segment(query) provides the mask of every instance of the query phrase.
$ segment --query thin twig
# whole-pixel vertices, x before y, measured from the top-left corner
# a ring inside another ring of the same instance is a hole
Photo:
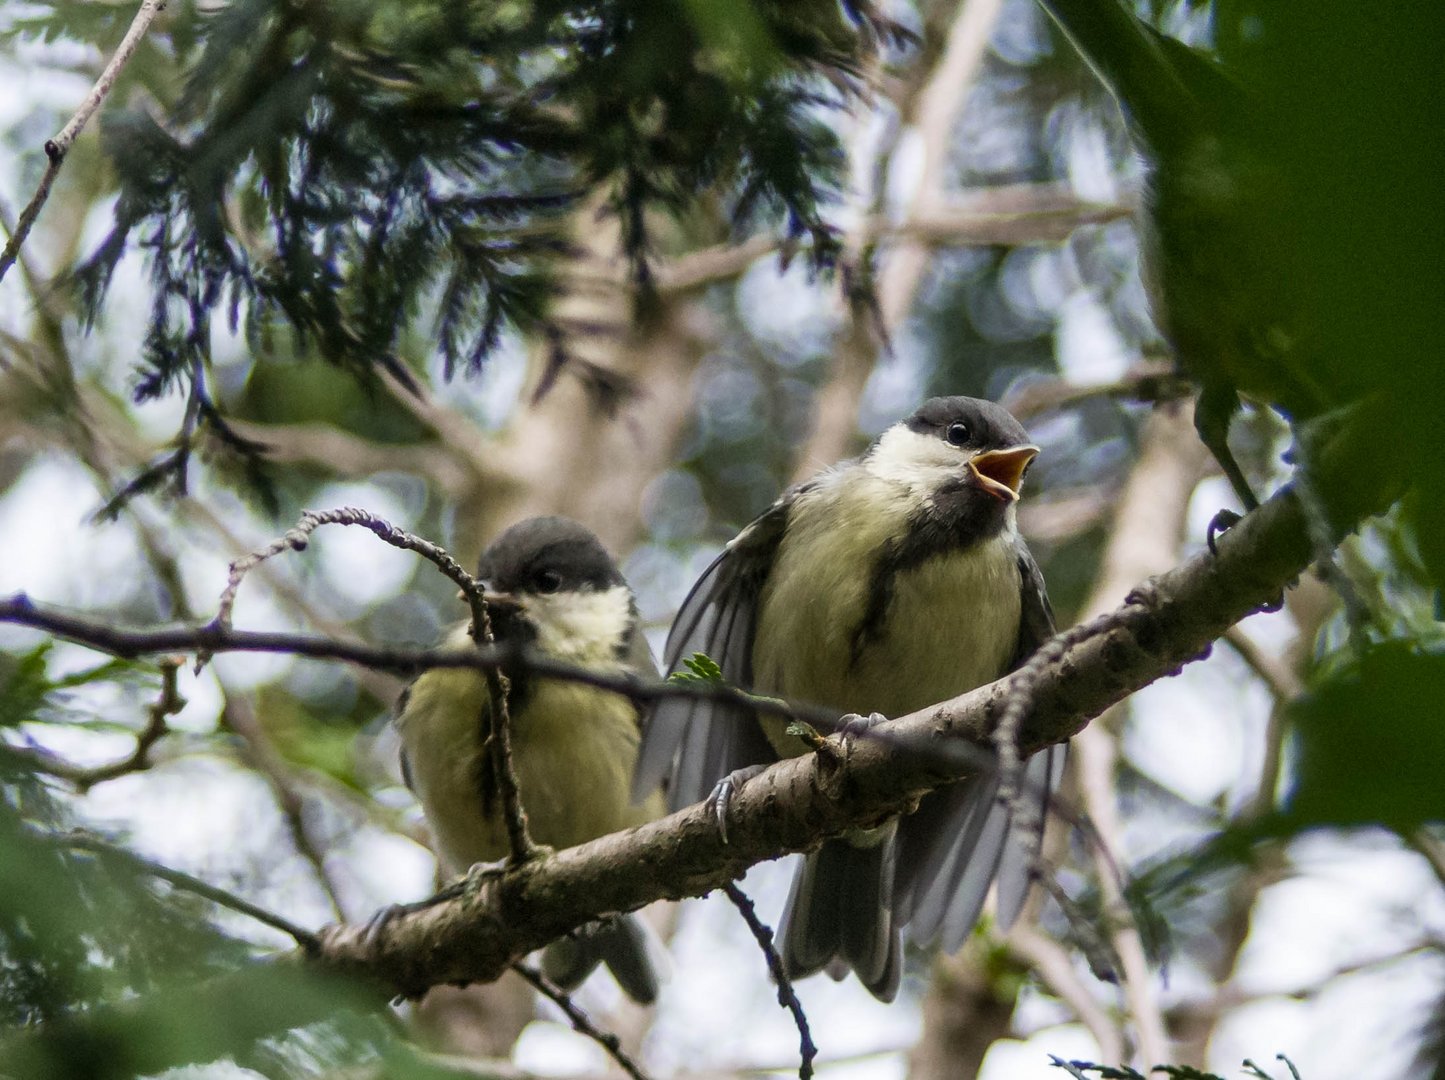
[[[388,544],[417,553],[435,565],[459,587],[472,613],[470,634],[481,650],[495,647],[483,586],[440,546],[399,528],[361,508],[343,507],[336,509],[304,512],[296,525],[268,545],[232,562],[213,625],[229,630],[235,602],[243,578],[256,565],[284,551],[306,549],[312,532],[326,523],[364,527]],[[511,753],[507,679],[498,664],[481,669],[488,688],[488,713],[479,719],[487,722],[483,740],[491,749],[491,761],[502,797],[512,860],[525,863],[536,851],[530,836]],[[198,651],[198,668],[210,658],[209,651]]]
[[[1240,625],[1235,625],[1222,638],[1231,648],[1266,685],[1279,707],[1288,705],[1303,692],[1304,687],[1299,675],[1286,664],[1265,652]]]
[[[808,1021],[802,1006],[785,971],[774,944],[772,930],[760,920],[751,900],[736,883],[730,882],[723,887],[723,891],[739,912],[761,949],[777,988],[778,1003],[790,1011],[798,1028],[800,1060],[798,1071],[800,1080],[809,1080],[813,1075],[813,1062],[819,1052],[812,1039]]]
[[[511,720],[509,709],[509,679],[499,667],[491,667],[484,672],[488,693],[488,710],[478,721],[484,721],[483,745],[490,749],[490,761],[502,800],[511,858],[517,864],[526,862],[538,852],[530,837],[526,812],[521,800],[510,740]],[[473,616],[470,631],[479,648],[492,648],[496,645],[487,608],[479,590],[475,595],[468,593],[468,601],[472,608]]]
[[[576,1005],[568,994],[549,980],[539,971],[521,963],[512,965],[513,970],[538,991],[548,998],[562,1010],[575,1030],[598,1043],[633,1080],[648,1080],[647,1075],[621,1047],[620,1040],[615,1034],[603,1031],[593,1024],[587,1014]]]
[[[630,674],[615,674],[560,661],[505,641],[472,650],[408,648],[377,646],[299,633],[243,631],[218,626],[214,620],[204,625],[152,630],[126,629],[38,606],[23,593],[0,599],[0,622],[29,627],[122,658],[173,652],[254,652],[287,654],[308,659],[341,661],[409,677],[436,668],[471,669],[481,672],[514,666],[536,675],[610,691],[642,704],[685,697],[741,706],[761,713],[805,722],[831,732],[838,727],[837,710],[751,694],[718,682],[674,682],[646,679]]]
[[[1020,920],[1011,928],[1004,940],[1007,948],[1030,967],[1044,985],[1069,1006],[1095,1039],[1101,1060],[1120,1060],[1123,1055],[1123,1037],[1116,1020],[1097,1002],[1084,984],[1067,950],[1056,942]]]
[[[79,794],[84,794],[98,784],[150,768],[149,754],[154,745],[169,732],[167,718],[179,712],[187,704],[177,691],[177,672],[183,661],[175,656],[161,659],[162,690],[158,699],[148,707],[146,724],[135,736],[135,746],[131,753],[116,761],[93,767],[79,766],[49,751],[8,748],[12,756],[24,762],[27,768],[65,781],[71,784]]]
[[[263,548],[232,562],[214,624],[229,629],[238,587],[250,569],[269,558],[286,550],[303,550],[309,543],[310,534],[324,524],[354,525],[366,528],[390,545],[415,552],[430,561],[459,587],[472,613],[470,634],[481,649],[495,648],[483,587],[444,549],[359,508],[343,507],[331,510],[305,512],[295,527]],[[507,679],[497,664],[482,669],[488,689],[488,714],[478,719],[487,723],[484,741],[492,750],[490,758],[502,797],[512,859],[523,863],[534,854],[511,753]],[[198,652],[198,666],[210,655]]]
[[[247,573],[262,562],[288,550],[303,551],[309,544],[311,533],[325,524],[358,525],[369,529],[389,545],[418,553],[433,563],[465,593],[470,601],[475,597],[480,603],[481,587],[450,554],[438,546],[395,527],[361,509],[349,507],[320,511],[305,511],[295,526],[265,546],[233,561],[229,566],[227,583],[220,596],[214,625],[229,628],[238,591]]]
[[[147,859],[84,830],[74,830],[64,833],[48,833],[37,830],[27,830],[28,836],[40,842],[72,850],[89,852],[102,858],[124,863],[132,869],[167,882],[177,888],[200,896],[218,905],[245,915],[286,934],[308,953],[316,953],[320,942],[315,934],[264,908],[193,876]]]
[[[156,16],[166,7],[167,0],[143,0],[122,41],[79,107],[60,131],[43,145],[49,162],[35,194],[23,210],[0,257],[0,281],[14,263],[21,247],[32,228],[49,195],[64,159],[82,128],[99,108],[112,89],[121,70],[131,57]]]
[[[1044,413],[1067,408],[1098,398],[1157,405],[1190,397],[1195,393],[1195,385],[1179,374],[1173,364],[1167,361],[1147,360],[1128,371],[1118,380],[1090,383],[1073,383],[1063,377],[1025,383],[1005,396],[1000,403],[1021,422]]]

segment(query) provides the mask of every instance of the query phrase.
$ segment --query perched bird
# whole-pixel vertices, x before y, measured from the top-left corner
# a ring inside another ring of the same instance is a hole
[[[962,396],[928,400],[910,417],[887,430],[865,453],[791,489],[727,545],[686,598],[666,644],[666,665],[672,670],[697,651],[716,660],[726,681],[761,693],[828,706],[850,714],[904,715],[992,681],[1019,664],[1054,631],[1040,570],[1016,531],[1016,502],[1024,474],[1037,452],[1020,424],[999,405]],[[987,775],[929,794],[914,814],[884,826],[831,839],[803,862],[778,933],[786,972],[797,978],[825,968],[838,979],[851,967],[876,998],[892,1000],[901,979],[901,926],[920,942],[940,941],[951,952],[971,930],[997,871],[1001,920],[1011,922],[1024,901],[1031,870],[1028,859],[1004,854],[1018,827],[996,802],[997,776]],[[643,742],[636,781],[639,792],[652,791],[664,777],[674,809],[710,795],[726,801],[729,786],[745,782],[761,765],[805,751],[776,719],[696,699],[658,705]],[[1043,802],[1062,765],[1061,745],[1027,762],[1022,788],[1039,806],[1031,824],[1041,827]]]
[[[559,850],[662,816],[662,796],[654,787],[636,804],[629,795],[644,717],[627,697],[570,682],[532,676],[524,663],[508,667],[511,747],[521,800],[535,841]],[[481,556],[479,570],[495,638],[559,660],[606,672],[635,672],[656,678],[656,668],[638,622],[633,594],[610,556],[589,529],[563,517],[539,517],[519,523],[502,533]],[[420,801],[444,866],[453,873],[508,856],[509,845],[501,798],[485,746],[490,724],[490,700],[484,675],[470,669],[435,669],[413,681],[399,703],[395,722],[401,738],[403,776]],[[649,934],[634,916],[626,915],[589,926],[545,950],[544,971],[565,989],[575,986],[603,961],[633,999],[646,1004],[656,998],[657,978],[648,950]],[[466,625],[451,633],[448,644],[462,650],[473,646]]]

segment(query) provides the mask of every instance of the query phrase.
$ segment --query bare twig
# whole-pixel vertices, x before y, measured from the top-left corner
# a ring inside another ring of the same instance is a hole
[[[1303,692],[1303,684],[1297,673],[1279,659],[1268,654],[1239,626],[1234,626],[1224,635],[1223,640],[1264,683],[1271,693],[1277,705],[1287,705]]]
[[[43,146],[49,162],[35,194],[21,213],[0,257],[0,281],[14,263],[21,247],[32,228],[49,195],[64,159],[80,131],[101,105],[112,89],[121,70],[131,57],[155,18],[166,7],[166,0],[143,0],[122,41],[79,107],[62,129]]]
[[[1174,564],[1182,543],[1190,496],[1211,465],[1194,432],[1189,408],[1155,412],[1147,421],[1137,462],[1117,502],[1116,515],[1094,590],[1084,609],[1085,619],[1107,612],[1142,579]],[[1124,851],[1116,795],[1117,743],[1108,720],[1089,726],[1073,743],[1073,758],[1082,806],[1096,832],[1097,842],[1091,845],[1104,909],[1111,913],[1108,935],[1124,999],[1138,1039],[1138,1052],[1145,1062],[1168,1059],[1168,1040],[1140,932],[1125,901],[1113,853]]]
[[[38,606],[22,593],[0,599],[0,622],[31,627],[120,658],[131,658],[158,653],[204,651],[209,653],[254,652],[286,654],[309,659],[343,661],[372,669],[411,676],[436,668],[463,668],[482,672],[515,666],[542,677],[573,682],[606,690],[642,703],[681,698],[695,698],[740,706],[833,731],[839,722],[836,710],[750,694],[717,682],[682,683],[645,679],[629,673],[615,674],[560,661],[505,641],[471,650],[383,647],[305,634],[232,630],[212,623],[156,630],[127,629]],[[980,767],[987,759],[985,755],[972,762]]]
[[[798,1028],[800,1060],[798,1071],[800,1080],[809,1080],[813,1075],[813,1062],[818,1052],[803,1008],[784,969],[774,944],[772,930],[761,921],[751,900],[734,881],[723,886],[723,891],[738,910],[762,951],[777,988],[778,1004],[790,1011]]]
[[[603,1031],[593,1024],[587,1014],[576,1005],[568,994],[550,981],[539,971],[524,964],[518,963],[511,966],[513,970],[540,993],[547,997],[563,1011],[575,1030],[591,1039],[601,1046],[633,1080],[648,1080],[647,1076],[632,1058],[622,1049],[619,1038],[615,1034]]]
[[[1070,1007],[1096,1040],[1101,1060],[1112,1061],[1123,1059],[1123,1041],[1116,1022],[1094,998],[1077,973],[1071,958],[1065,949],[1021,920],[1011,928],[1005,940],[1007,947],[1031,967],[1045,986]]]
[[[212,625],[228,632],[238,591],[246,574],[257,565],[287,550],[303,551],[308,545],[311,533],[325,524],[362,526],[393,547],[415,552],[431,562],[459,587],[472,614],[470,634],[481,649],[495,647],[483,586],[441,547],[399,528],[362,509],[349,507],[320,511],[305,511],[296,525],[268,545],[230,563],[227,584],[221,595]],[[518,862],[527,861],[534,852],[512,760],[506,678],[498,664],[481,668],[489,691],[486,744],[492,748],[491,760],[502,796],[512,858]],[[210,651],[203,648],[197,651],[197,668],[210,658]]]
[[[218,905],[242,914],[288,935],[307,953],[315,953],[319,947],[319,940],[315,934],[251,902],[185,873],[152,861],[83,830],[74,830],[64,833],[48,833],[36,830],[27,830],[28,835],[37,841],[57,847],[88,852],[106,860],[122,863],[134,870],[165,881],[177,888],[200,896]]]
[[[1133,207],[1122,203],[1101,204],[1078,200],[1061,185],[1039,184],[964,192],[920,210],[899,223],[876,211],[862,220],[850,239],[859,246],[887,243],[921,245],[931,248],[983,245],[1019,245],[1062,242],[1079,226],[1105,223],[1133,214]],[[758,260],[779,252],[782,242],[775,234],[758,234],[736,243],[720,244],[690,253],[656,269],[657,287],[662,293],[686,293],[737,278]],[[1008,205],[1002,205],[999,193],[1010,195]]]
[[[481,602],[482,587],[450,554],[438,546],[395,527],[364,510],[351,507],[343,507],[332,510],[305,511],[296,525],[264,547],[233,561],[229,566],[228,581],[220,597],[214,625],[229,628],[238,590],[247,573],[261,562],[288,550],[301,551],[308,546],[311,532],[326,524],[357,525],[367,528],[392,546],[416,552],[433,563],[465,593],[469,601]]]
[[[1116,380],[1084,384],[1074,383],[1062,378],[1028,382],[1008,394],[1000,403],[1017,418],[1024,421],[1046,412],[1067,408],[1102,397],[1139,403],[1160,404],[1192,397],[1196,388],[1189,380],[1179,375],[1173,363],[1164,361],[1148,361],[1137,366]]]
[[[147,723],[135,736],[136,744],[131,753],[117,761],[97,766],[78,766],[48,751],[8,748],[8,752],[33,770],[68,782],[82,795],[98,784],[150,768],[149,754],[154,745],[169,732],[167,718],[179,712],[186,704],[177,691],[177,672],[182,663],[180,658],[166,657],[160,661],[162,684],[160,696],[147,710]]]

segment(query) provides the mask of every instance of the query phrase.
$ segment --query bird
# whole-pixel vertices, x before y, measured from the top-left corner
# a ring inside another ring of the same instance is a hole
[[[1018,532],[1016,507],[1021,483],[1038,450],[1014,416],[988,400],[954,396],[933,398],[883,433],[865,452],[791,488],[725,546],[684,600],[667,639],[664,667],[673,672],[698,651],[715,661],[726,681],[754,692],[838,709],[852,732],[956,696],[1002,676],[1032,654],[1055,628],[1040,569]],[[971,931],[997,871],[1001,921],[1011,922],[1025,901],[1033,860],[1020,856],[1022,828],[1041,828],[1048,791],[1058,782],[1065,750],[1056,745],[1028,759],[1021,787],[1036,812],[1013,818],[1011,808],[997,804],[997,771],[928,794],[914,813],[880,827],[829,839],[802,861],[778,931],[784,972],[797,979],[824,969],[840,980],[851,969],[879,1000],[893,1000],[901,983],[903,926],[912,940],[954,950]],[[776,720],[737,706],[692,698],[662,701],[655,709],[640,751],[634,788],[641,794],[664,782],[672,810],[709,797],[724,804],[733,789],[775,759],[799,755],[805,747]]]
[[[564,849],[662,816],[664,800],[657,789],[632,799],[632,778],[645,715],[630,698],[583,684],[531,675],[524,660],[506,665],[512,761],[533,840],[552,849]],[[505,530],[483,551],[478,569],[495,641],[600,672],[656,678],[657,669],[639,623],[635,597],[611,556],[591,530],[568,518],[549,516],[528,519]],[[503,806],[487,749],[491,704],[485,677],[474,669],[436,668],[420,676],[405,690],[396,710],[403,778],[419,799],[444,868],[454,874],[503,860],[510,850]],[[641,1004],[654,1002],[659,986],[652,934],[630,913],[588,925],[543,950],[543,971],[558,985],[572,990],[600,963],[604,962],[624,991]],[[448,634],[447,648],[474,648],[467,624]]]

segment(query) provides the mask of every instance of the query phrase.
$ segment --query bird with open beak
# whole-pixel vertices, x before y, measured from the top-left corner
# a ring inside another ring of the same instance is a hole
[[[883,433],[861,457],[835,466],[788,491],[728,544],[687,596],[669,635],[664,658],[669,671],[699,651],[716,660],[726,681],[764,694],[836,708],[853,732],[957,696],[1003,675],[1026,659],[1054,630],[1040,570],[1018,534],[1016,506],[1024,475],[1038,451],[1014,417],[994,403],[965,397],[934,398]],[[911,816],[827,840],[803,861],[778,931],[785,970],[793,978],[825,969],[837,979],[853,969],[876,998],[892,1000],[901,980],[902,931],[952,951],[973,928],[990,885],[997,876],[1000,921],[1011,922],[1023,904],[1032,870],[1019,829],[1042,827],[1043,805],[1063,763],[1063,747],[1053,747],[1027,762],[1022,786],[1036,813],[1020,814],[996,803],[997,775],[983,775],[929,794]],[[679,699],[657,707],[639,753],[635,791],[651,792],[664,777],[674,809],[711,797],[723,824],[731,792],[772,761],[807,750],[780,720],[712,702]]]

